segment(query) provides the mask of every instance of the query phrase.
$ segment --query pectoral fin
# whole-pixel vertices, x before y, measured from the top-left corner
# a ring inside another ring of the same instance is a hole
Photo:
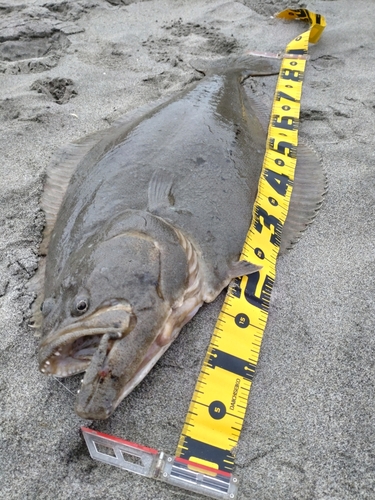
[[[262,267],[263,266],[256,265],[250,262],[242,260],[241,260],[232,264],[229,269],[228,278],[232,279],[238,277],[254,273],[254,272],[259,271]]]
[[[171,173],[165,170],[161,169],[156,171],[155,171],[150,181],[148,189],[148,211],[152,213],[157,214],[161,210],[170,207],[174,205],[174,199],[172,191],[173,177]]]

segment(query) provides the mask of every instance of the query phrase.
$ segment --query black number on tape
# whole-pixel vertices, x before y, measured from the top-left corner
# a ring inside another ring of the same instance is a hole
[[[281,154],[284,155],[288,156],[292,158],[296,158],[296,146],[289,142],[285,141],[281,141],[277,142],[277,146],[275,145],[276,141],[276,139],[274,138],[270,138],[269,143],[270,149],[276,151]]]
[[[280,195],[285,196],[287,191],[288,185],[290,184],[288,175],[283,174],[279,174],[269,169],[264,169],[264,177],[273,189]]]
[[[282,224],[280,222],[276,217],[271,215],[265,210],[261,207],[257,205],[255,212],[255,217],[254,226],[256,230],[260,233],[262,233],[263,227],[267,227],[270,231],[273,226],[273,233],[271,234],[270,241],[273,245],[278,246],[280,245],[280,241],[282,228]]]
[[[301,81],[303,79],[303,75],[304,73],[302,71],[296,70],[283,69],[281,74],[281,78],[285,80],[291,80],[297,82]]]
[[[218,420],[224,417],[226,413],[226,408],[224,404],[220,401],[213,401],[209,406],[208,410],[210,415],[213,419]]]
[[[245,314],[243,313],[239,313],[235,318],[235,324],[241,328],[246,328],[250,323],[249,317]]]
[[[267,311],[269,307],[269,301],[270,295],[274,281],[270,276],[266,275],[264,282],[261,289],[260,295],[256,297],[256,292],[258,285],[260,277],[260,272],[258,271],[247,276],[247,283],[245,289],[245,297],[248,302],[253,305],[263,310]]]

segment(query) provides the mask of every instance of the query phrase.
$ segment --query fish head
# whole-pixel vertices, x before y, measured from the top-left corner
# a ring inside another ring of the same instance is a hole
[[[39,351],[39,366],[43,373],[63,377],[86,371],[76,402],[76,411],[79,416],[90,419],[103,419],[108,417],[122,400],[144,377],[173,340],[171,336],[176,327],[176,322],[170,321],[176,301],[181,300],[188,280],[188,262],[185,250],[174,241],[160,244],[152,237],[138,232],[128,231],[95,244],[90,240],[69,258],[60,279],[54,279],[46,273],[46,279],[52,282],[57,281],[53,288],[46,286],[48,293],[42,307],[44,317],[42,338]]]

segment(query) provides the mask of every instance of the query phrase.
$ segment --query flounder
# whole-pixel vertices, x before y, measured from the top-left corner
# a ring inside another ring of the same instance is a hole
[[[265,148],[268,118],[263,106],[245,94],[240,82],[244,75],[265,75],[278,73],[279,61],[246,56],[215,61],[205,68],[205,77],[178,94],[137,110],[107,129],[61,149],[49,165],[42,203],[47,218],[42,245],[40,267],[34,281],[40,288],[33,321],[41,330],[39,361],[41,372],[59,377],[85,372],[75,409],[79,416],[90,419],[106,419],[122,400],[145,376],[204,302],[212,302],[234,277],[249,274],[259,268],[250,262],[238,261],[251,219]],[[290,246],[315,216],[325,191],[326,179],[317,156],[303,144],[298,149],[298,162],[289,214],[282,234],[281,251]]]

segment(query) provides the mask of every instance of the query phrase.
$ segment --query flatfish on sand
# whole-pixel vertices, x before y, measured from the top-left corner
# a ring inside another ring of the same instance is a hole
[[[213,301],[234,277],[249,274],[259,268],[250,262],[238,261],[251,219],[265,148],[268,117],[263,105],[246,95],[241,84],[242,75],[265,75],[277,73],[279,61],[249,56],[214,61],[204,69],[205,77],[178,94],[142,108],[128,115],[109,128],[61,149],[49,166],[42,201],[46,222],[39,269],[33,282],[39,289],[33,322],[41,331],[39,361],[41,373],[62,377],[85,372],[75,409],[79,416],[90,419],[106,419],[121,401],[146,375],[203,303]],[[302,144],[298,148],[298,162],[289,215],[282,234],[281,251],[291,246],[314,217],[325,192],[326,180],[321,165],[314,152]]]

